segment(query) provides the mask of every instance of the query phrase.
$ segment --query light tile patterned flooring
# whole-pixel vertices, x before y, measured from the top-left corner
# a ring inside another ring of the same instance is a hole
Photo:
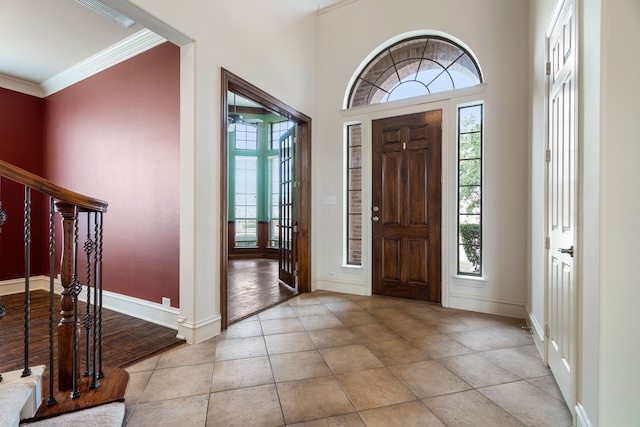
[[[541,426],[560,427],[573,425],[571,415],[548,368],[544,365],[522,320],[448,309],[432,304],[379,297],[364,297],[320,291],[301,295],[232,326],[221,335],[198,345],[184,345],[127,368],[131,375],[126,397],[126,426],[252,426],[427,426]]]

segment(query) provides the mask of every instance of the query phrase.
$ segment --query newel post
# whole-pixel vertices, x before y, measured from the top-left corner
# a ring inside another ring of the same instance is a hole
[[[75,301],[78,293],[77,268],[77,235],[78,207],[67,203],[56,201],[55,205],[56,211],[62,215],[62,244],[61,277],[62,290],[61,295],[61,319],[58,325],[58,391],[75,390],[77,370],[74,374],[74,359],[77,359],[77,337],[76,330],[79,326],[74,314]]]

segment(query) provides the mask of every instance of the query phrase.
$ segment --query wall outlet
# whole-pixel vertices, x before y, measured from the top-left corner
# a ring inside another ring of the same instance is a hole
[[[171,299],[166,297],[162,297],[162,305],[165,306],[171,306]]]

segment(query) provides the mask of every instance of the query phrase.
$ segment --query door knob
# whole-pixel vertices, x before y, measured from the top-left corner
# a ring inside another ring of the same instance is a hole
[[[570,248],[566,249],[562,248],[558,249],[559,252],[565,254],[569,254],[572,258],[574,255],[574,249],[573,244]]]
[[[378,216],[374,216],[370,219],[374,222],[378,222],[379,221],[379,217]]]
[[[373,206],[372,209],[373,212],[377,212],[379,211],[379,207],[377,206]]]

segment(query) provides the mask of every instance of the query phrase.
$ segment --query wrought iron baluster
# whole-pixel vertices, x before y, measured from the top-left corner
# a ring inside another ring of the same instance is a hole
[[[96,278],[96,282],[97,286],[96,290],[99,294],[98,319],[98,347],[99,345],[98,354],[98,378],[104,378],[104,374],[102,365],[103,355],[103,349],[102,342],[103,336],[102,325],[103,303],[103,277],[102,273],[103,245],[103,212],[97,212],[96,222],[99,218],[99,223],[97,240],[98,252],[98,266]]]
[[[86,305],[86,312],[83,321],[83,325],[85,329],[86,347],[85,351],[86,367],[84,374],[85,377],[92,375],[91,367],[91,362],[90,339],[94,321],[91,312],[91,287],[92,283],[91,268],[91,255],[95,246],[91,236],[91,213],[87,212],[87,237],[83,247],[86,255],[87,263],[87,282],[86,286],[87,292]]]
[[[99,373],[97,364],[98,358],[98,343],[97,323],[96,323],[98,314],[97,309],[99,301],[98,300],[98,279],[99,281],[98,272],[98,263],[99,241],[98,218],[97,213],[94,213],[94,233],[93,233],[95,241],[94,264],[93,262],[95,279],[94,286],[94,293],[93,316],[94,321],[93,328],[93,373],[91,387],[95,389],[100,386],[100,382],[98,380]]]
[[[54,198],[50,196],[49,213],[49,377],[49,397],[47,401],[47,406],[52,406],[57,402],[54,396],[54,335],[55,331],[54,314],[54,286],[55,268],[54,264],[55,258],[55,238],[54,215]]]
[[[22,377],[26,377],[31,375],[31,370],[29,367],[29,348],[30,326],[30,270],[31,248],[31,188],[25,185],[24,190],[24,255],[25,277],[25,293],[24,316],[24,369],[22,373]]]
[[[78,390],[78,383],[77,379],[79,370],[78,351],[78,343],[79,339],[78,334],[79,330],[78,321],[78,297],[82,289],[82,286],[78,279],[78,234],[79,212],[78,206],[74,206],[73,209],[74,213],[73,232],[73,243],[74,249],[72,281],[70,287],[70,292],[72,296],[73,310],[73,334],[72,377],[72,390],[70,394],[71,399],[76,399],[80,396],[80,392]]]

